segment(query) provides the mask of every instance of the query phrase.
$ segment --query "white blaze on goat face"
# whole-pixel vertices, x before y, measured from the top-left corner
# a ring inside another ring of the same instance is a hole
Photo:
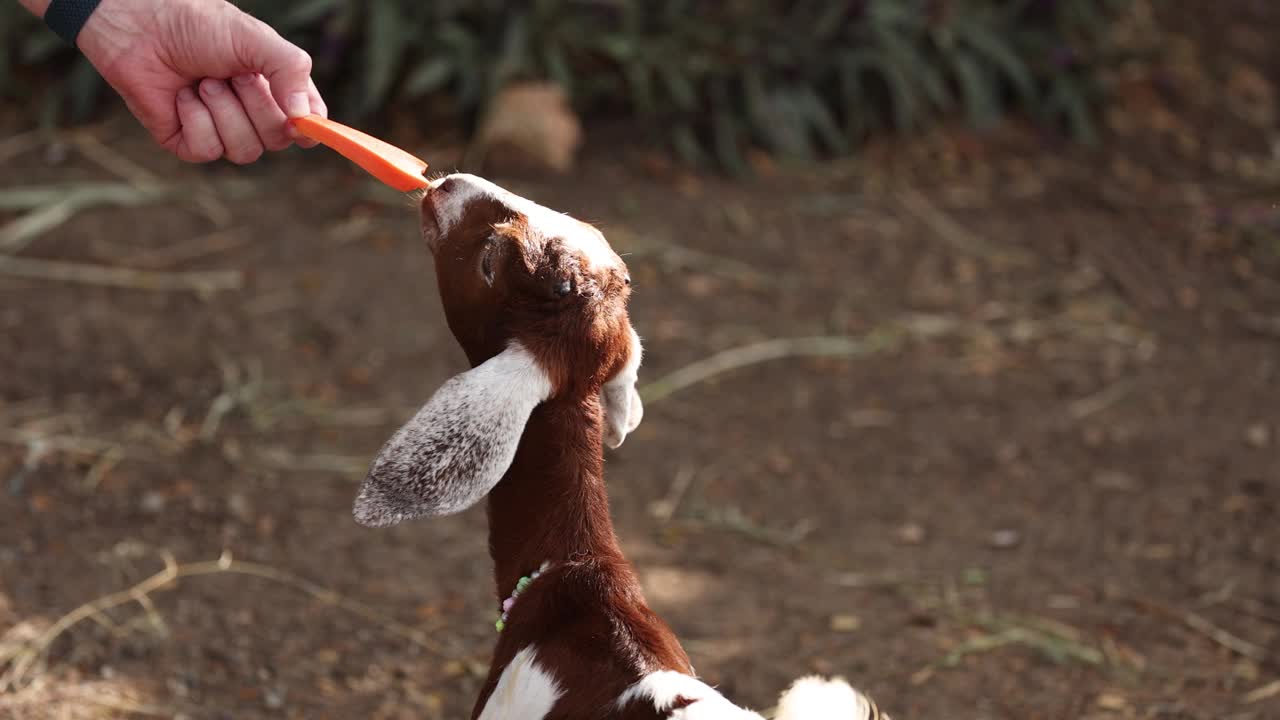
[[[468,205],[478,199],[490,199],[525,217],[530,228],[544,237],[560,239],[569,249],[581,256],[591,268],[621,267],[622,261],[609,245],[599,230],[566,214],[555,211],[512,193],[480,177],[464,173],[454,173],[431,182],[429,189],[430,201],[441,236],[447,236],[451,229],[463,220]],[[443,186],[447,187],[447,191],[430,195]]]

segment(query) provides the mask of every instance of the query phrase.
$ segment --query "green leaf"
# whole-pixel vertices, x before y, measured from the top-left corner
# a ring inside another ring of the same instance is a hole
[[[698,106],[698,94],[692,82],[680,68],[676,67],[674,61],[655,66],[656,73],[665,86],[676,108],[683,111],[695,111]]]
[[[1071,135],[1078,142],[1092,146],[1098,142],[1098,136],[1084,90],[1072,76],[1064,74],[1056,79],[1047,104],[1052,112],[1065,116]]]
[[[968,116],[971,124],[978,129],[988,129],[994,125],[1000,116],[1000,104],[994,88],[995,84],[991,76],[984,72],[979,62],[966,52],[957,52],[952,58],[964,99]]]
[[[364,115],[377,109],[386,98],[393,82],[408,38],[398,6],[395,2],[382,1],[370,3],[366,29],[365,49],[364,86],[357,115]]]
[[[673,128],[671,138],[673,147],[678,156],[686,163],[695,166],[702,166],[706,164],[706,156],[692,127],[687,124],[679,124]]]
[[[742,137],[742,129],[738,122],[731,112],[727,110],[722,110],[714,113],[713,124],[713,137],[716,156],[721,165],[734,175],[744,175],[748,173],[748,167],[742,154],[740,144]]]
[[[80,56],[70,72],[63,90],[69,103],[69,113],[71,121],[79,123],[88,119],[100,96],[105,84],[98,72],[86,58]]]
[[[652,81],[653,71],[642,61],[637,60],[629,63],[623,68],[631,94],[632,101],[639,112],[643,115],[652,113],[655,105],[654,101]]]
[[[970,22],[959,26],[959,31],[967,44],[983,55],[1000,69],[1009,80],[1020,96],[1022,101],[1029,106],[1035,104],[1037,97],[1035,82],[1028,67],[1007,42],[986,26],[981,26],[976,23]]]
[[[813,88],[806,87],[797,90],[796,104],[797,108],[829,149],[834,152],[841,153],[847,152],[849,148],[847,139],[841,130],[833,114],[825,102]]]
[[[295,2],[285,14],[277,20],[270,23],[277,31],[288,32],[306,27],[314,24],[343,4],[343,0],[302,0],[302,2]]]
[[[33,65],[49,61],[58,55],[70,52],[60,37],[47,29],[43,29],[43,31],[29,36],[22,46],[22,50],[19,56],[22,63]]]
[[[436,57],[419,64],[407,77],[404,82],[403,91],[406,97],[415,98],[432,93],[444,87],[454,74],[455,63],[450,59],[443,57]]]
[[[542,51],[543,61],[547,77],[565,90],[566,94],[572,97],[574,93],[574,75],[569,63],[560,47],[549,43]]]

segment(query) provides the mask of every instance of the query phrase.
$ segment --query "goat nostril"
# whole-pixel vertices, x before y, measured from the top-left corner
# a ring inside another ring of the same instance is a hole
[[[555,286],[555,292],[558,297],[563,297],[569,294],[572,290],[572,282],[568,279],[563,280]]]
[[[624,282],[626,285],[630,285],[632,281],[630,276],[629,274],[625,276],[624,277]]]

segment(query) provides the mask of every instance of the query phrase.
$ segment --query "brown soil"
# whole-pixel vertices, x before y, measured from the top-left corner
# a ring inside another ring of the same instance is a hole
[[[955,129],[873,147],[860,159],[735,182],[686,173],[600,129],[570,178],[490,177],[541,202],[598,222],[633,270],[635,324],[646,341],[645,383],[714,353],[764,340],[829,334],[870,338],[869,352],[852,357],[794,357],[741,368],[649,402],[643,425],[606,464],[619,531],[656,608],[674,624],[704,677],[740,703],[766,709],[791,679],[812,671],[846,675],[899,719],[1018,718],[1280,719],[1280,171],[1275,52],[1259,29],[1278,18],[1271,5],[1242,3],[1258,13],[1222,27],[1170,18],[1194,50],[1201,32],[1230,39],[1212,54],[1147,60],[1108,123],[1108,145],[1096,151],[1073,150],[1012,126],[980,140]],[[210,295],[13,278],[0,268],[0,661],[81,605],[134,585],[162,569],[164,553],[185,564],[230,558],[261,565],[271,578],[229,572],[189,577],[90,617],[57,636],[20,690],[0,694],[0,717],[461,718],[471,707],[493,639],[493,599],[482,510],[377,532],[357,527],[349,514],[356,484],[375,449],[444,379],[466,367],[442,320],[429,257],[417,240],[412,208],[322,151],[285,153],[247,169],[182,167],[157,153],[124,117],[90,131],[113,151],[182,188],[180,197],[137,207],[89,209],[33,242],[21,257],[178,271],[242,270],[243,287]],[[123,168],[44,141],[4,162],[3,188],[116,177]],[[447,167],[448,147],[421,148],[437,169]]]

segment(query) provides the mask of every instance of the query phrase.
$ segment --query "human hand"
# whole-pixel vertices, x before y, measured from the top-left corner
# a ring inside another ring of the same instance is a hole
[[[129,109],[160,145],[184,161],[202,163],[224,158],[236,164],[254,163],[265,150],[280,151],[293,143],[312,148],[316,143],[300,136],[286,120],[312,113],[327,116],[327,109],[311,77],[311,57],[263,23],[223,0],[103,0],[77,38],[81,51],[110,85],[121,95]]]

